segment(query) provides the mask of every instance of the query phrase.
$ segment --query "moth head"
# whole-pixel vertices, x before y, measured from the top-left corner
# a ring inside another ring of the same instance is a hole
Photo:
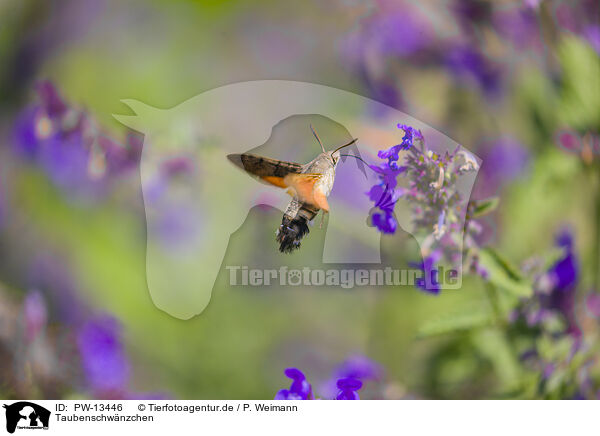
[[[340,156],[340,150],[353,144],[359,139],[357,138],[354,139],[348,143],[341,146],[334,150],[329,153],[329,157],[335,166],[339,160]]]
[[[358,139],[354,139],[348,143],[341,146],[334,150],[330,152],[326,151],[320,138],[314,128],[310,125],[311,130],[316,139],[321,147],[322,151],[323,151],[322,155],[325,155],[332,163],[335,166],[339,160],[340,156],[339,150],[350,145],[354,144]]]

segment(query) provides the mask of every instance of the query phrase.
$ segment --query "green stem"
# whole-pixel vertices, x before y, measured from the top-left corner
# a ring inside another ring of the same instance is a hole
[[[506,321],[503,316],[498,297],[497,291],[494,285],[487,280],[485,283],[485,288],[489,303],[492,308],[494,315],[495,322],[498,327],[502,327],[505,325]]]

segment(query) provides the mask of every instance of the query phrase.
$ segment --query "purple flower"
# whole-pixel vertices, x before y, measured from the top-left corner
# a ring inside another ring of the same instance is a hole
[[[524,301],[518,313],[523,316],[529,326],[537,326],[553,314],[560,314],[566,322],[565,332],[577,338],[582,335],[575,318],[576,288],[579,277],[579,263],[574,250],[573,236],[570,230],[564,228],[556,237],[555,245],[563,250],[563,255],[546,271],[539,276],[536,282],[534,297]]]
[[[469,45],[463,44],[456,44],[448,48],[445,61],[446,66],[451,73],[458,79],[465,80],[473,80],[488,96],[492,97],[497,95],[500,88],[500,74],[498,70],[480,51]]]
[[[477,0],[455,0],[451,5],[452,10],[458,19],[465,28],[469,28],[475,23],[484,23],[489,21],[491,15],[492,7],[490,3]]]
[[[583,36],[596,52],[600,56],[600,25],[595,24],[587,26],[583,32]]]
[[[128,141],[134,138],[131,134],[125,147],[120,145],[103,135],[98,129],[94,120],[83,111],[69,106],[61,97],[50,81],[44,81],[37,84],[38,103],[24,110],[15,123],[13,132],[15,152],[27,160],[40,166],[54,183],[67,193],[86,196],[101,193],[104,189],[108,178],[122,173],[127,170],[135,167],[141,154],[141,142]]]
[[[25,324],[25,331],[26,339],[31,342],[36,338],[41,331],[45,328],[47,320],[47,311],[46,304],[43,297],[39,291],[35,291],[28,293],[23,304],[23,312]]]
[[[362,387],[362,383],[360,380],[353,378],[342,378],[337,381],[337,386],[339,391],[336,397],[337,400],[361,400],[357,392]]]
[[[275,400],[313,400],[312,387],[308,382],[304,374],[298,368],[287,368],[284,372],[287,377],[293,380],[289,389],[283,389],[278,392],[275,397]]]
[[[404,131],[404,135],[400,144],[393,146],[387,150],[380,150],[378,153],[378,157],[382,159],[388,159],[388,163],[393,169],[392,162],[399,160],[399,152],[402,150],[407,150],[411,148],[414,144],[414,139],[418,140],[423,141],[423,137],[422,133],[418,130],[406,125],[399,124],[396,126]]]
[[[385,234],[394,234],[397,229],[398,224],[395,216],[391,213],[387,211],[381,212],[373,212],[371,215],[371,221],[372,225],[376,227],[379,231]]]
[[[494,14],[494,27],[497,31],[499,35],[511,41],[517,48],[525,48],[531,44],[539,41],[538,36],[540,31],[535,10],[528,8],[519,9],[519,8],[506,11],[500,11]]]
[[[109,316],[102,316],[89,321],[83,325],[78,335],[77,341],[86,380],[92,391],[98,396],[122,396],[126,390],[129,379],[130,367],[121,342],[121,328],[117,320]]]
[[[368,63],[368,55],[375,53],[380,58],[388,56],[404,57],[416,54],[428,47],[432,40],[432,29],[425,16],[417,13],[408,4],[400,4],[389,10],[383,10],[360,23],[358,30],[350,35],[344,43],[344,53],[347,58],[354,63]]]
[[[4,185],[2,181],[2,175],[0,172],[0,230],[2,230],[6,217],[7,210],[6,209],[6,199],[4,191]],[[1,172],[1,167],[0,170]]]
[[[68,109],[67,105],[65,103],[55,87],[54,87],[50,81],[44,80],[46,81],[39,82],[36,86],[36,90],[41,101],[41,106],[45,114],[52,119],[59,119],[65,115]]]
[[[587,295],[585,299],[586,309],[591,316],[600,320],[600,293],[593,292]]]
[[[514,139],[509,137],[506,137],[498,139],[484,142],[477,151],[482,157],[481,175],[475,186],[475,196],[479,198],[484,198],[495,194],[506,184],[522,176],[529,166],[530,159],[530,155],[528,151],[521,143]]]
[[[336,369],[335,374],[336,378],[351,378],[365,380],[379,380],[383,375],[384,370],[381,365],[365,356],[357,354],[349,357]]]
[[[437,262],[441,259],[441,252],[436,250],[424,258],[423,262],[419,263],[410,263],[410,267],[415,267],[419,269],[423,272],[423,277],[418,279],[415,283],[416,287],[432,294],[439,294],[441,288],[438,278]]]
[[[565,253],[564,257],[556,262],[550,269],[548,273],[553,283],[555,292],[569,292],[574,286],[578,279],[578,262],[575,254],[573,250],[573,237],[571,232],[565,229],[558,234],[556,238],[556,246],[563,249]]]
[[[424,259],[422,263],[414,265],[424,271],[424,278],[417,283],[417,287],[435,294],[439,293],[441,285],[437,277],[437,264],[443,256],[447,262],[453,265],[461,261],[463,252],[461,242],[463,238],[462,232],[465,227],[462,217],[466,216],[467,201],[461,194],[460,176],[479,169],[479,164],[475,156],[458,146],[452,153],[447,152],[441,154],[427,148],[421,132],[409,126],[398,124],[405,133],[402,143],[378,154],[380,158],[388,158],[387,162],[368,166],[379,174],[379,183],[371,188],[367,194],[376,207],[370,211],[370,222],[382,233],[395,233],[398,224],[393,214],[394,207],[400,196],[413,206],[413,222],[415,230],[424,235],[424,248],[432,254]],[[475,249],[475,234],[478,230],[477,226],[470,224],[467,228],[467,245]],[[409,150],[404,157],[403,166],[398,165],[398,151],[403,148]],[[398,174],[408,181],[408,188],[398,188]],[[419,141],[419,146],[415,146],[415,140]]]
[[[564,317],[567,323],[567,333],[580,336],[581,332],[576,322],[575,315],[575,294],[579,273],[579,266],[577,257],[573,249],[573,236],[569,230],[563,230],[556,238],[556,245],[564,250],[564,256],[553,265],[549,270],[547,274],[553,286],[547,305],[552,309],[561,313]]]
[[[382,177],[380,184],[373,186],[367,194],[371,201],[375,201],[375,207],[371,210],[369,222],[379,230],[384,233],[391,234],[395,233],[397,226],[397,222],[393,212],[395,205],[401,194],[401,190],[390,189],[388,184],[383,185],[387,176],[393,173],[393,170]],[[393,180],[387,180],[391,183],[396,184],[395,176]]]

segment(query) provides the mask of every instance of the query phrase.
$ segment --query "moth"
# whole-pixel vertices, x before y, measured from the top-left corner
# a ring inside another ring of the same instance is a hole
[[[322,152],[313,160],[303,165],[296,163],[277,160],[247,153],[241,154],[231,154],[227,156],[230,161],[260,181],[281,188],[287,189],[292,198],[283,215],[282,221],[276,234],[276,240],[279,244],[279,250],[283,253],[291,253],[296,249],[300,248],[302,238],[309,233],[308,225],[322,209],[323,214],[330,212],[327,198],[332,190],[335,178],[335,170],[340,157],[340,150],[355,143],[357,138],[331,151],[326,151],[316,131],[310,126],[312,132],[321,147]]]

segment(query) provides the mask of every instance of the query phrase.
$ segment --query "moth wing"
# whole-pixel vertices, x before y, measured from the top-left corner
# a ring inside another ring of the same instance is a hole
[[[246,153],[244,154],[231,154],[226,157],[237,166],[264,183],[276,186],[282,188],[290,187],[285,181],[285,177],[291,174],[299,174],[302,170],[302,166],[296,163],[277,160]]]
[[[329,207],[327,199],[327,197],[323,191],[318,188],[314,190],[313,200],[314,198],[315,205],[326,212],[329,212]]]
[[[294,194],[298,197],[300,201],[309,203],[320,207],[315,198],[315,193],[320,190],[315,189],[315,183],[321,178],[322,174],[305,173],[300,174],[289,174],[284,177],[284,183],[291,188]]]

